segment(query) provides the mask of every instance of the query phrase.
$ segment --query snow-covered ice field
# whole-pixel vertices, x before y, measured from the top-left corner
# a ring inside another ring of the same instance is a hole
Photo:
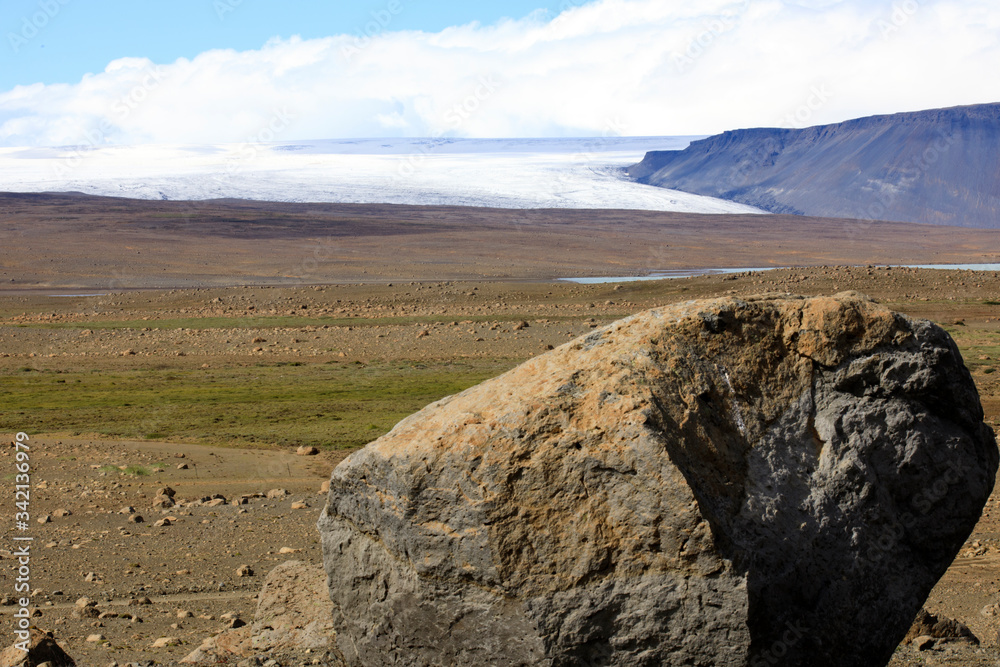
[[[230,198],[290,202],[374,203],[478,206],[508,208],[578,208],[631,209],[710,213],[761,213],[758,209],[736,203],[633,183],[623,169],[641,160],[647,150],[684,149],[692,137],[615,137],[574,139],[379,139],[212,145],[153,145],[120,147],[0,148],[0,192],[76,192],[132,198],[183,200]]]

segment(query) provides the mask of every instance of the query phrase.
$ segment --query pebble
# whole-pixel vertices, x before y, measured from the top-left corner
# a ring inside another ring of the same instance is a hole
[[[254,572],[252,568],[247,565],[243,565],[236,570],[236,577],[250,577],[254,576]]]
[[[176,646],[180,644],[180,639],[173,637],[162,637],[152,642],[151,648],[157,649],[164,648],[172,646]]]
[[[171,496],[163,494],[159,494],[153,499],[152,504],[153,507],[159,507],[168,508],[173,507],[175,503]]]

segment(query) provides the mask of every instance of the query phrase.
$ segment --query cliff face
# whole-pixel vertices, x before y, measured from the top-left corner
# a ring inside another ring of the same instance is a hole
[[[638,182],[745,203],[777,213],[792,213],[816,216],[890,220],[961,226],[1000,228],[1000,103],[856,119],[839,124],[800,129],[755,129],[731,131],[695,142],[683,151],[648,152],[643,161],[628,170]]]

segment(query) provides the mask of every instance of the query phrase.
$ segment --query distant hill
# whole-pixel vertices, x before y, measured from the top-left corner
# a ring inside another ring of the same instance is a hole
[[[686,150],[648,152],[642,162],[629,168],[629,174],[639,182],[744,203],[776,213],[845,218],[889,220],[1000,229],[1000,104],[978,105],[864,118],[837,124],[800,129],[752,129],[731,131],[694,142]]]

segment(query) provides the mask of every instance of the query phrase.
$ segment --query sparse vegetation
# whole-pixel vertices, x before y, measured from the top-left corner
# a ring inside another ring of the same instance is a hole
[[[435,400],[457,392],[508,369],[514,361],[477,361],[453,362],[383,362],[364,365],[318,364],[278,364],[228,368],[223,370],[146,370],[95,372],[85,371],[41,371],[27,375],[7,374],[0,376],[0,401],[6,408],[0,416],[0,430],[20,430],[26,414],[30,414],[32,428],[38,432],[77,432],[119,437],[262,447],[296,443],[328,448],[350,448],[360,446],[389,430],[400,419]]]

